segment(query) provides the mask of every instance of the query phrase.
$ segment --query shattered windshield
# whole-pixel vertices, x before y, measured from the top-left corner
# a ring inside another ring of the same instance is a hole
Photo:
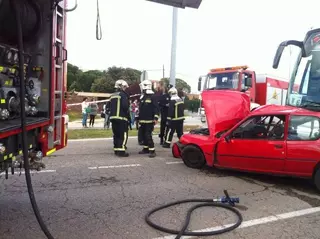
[[[239,76],[239,72],[230,72],[226,73],[222,73],[208,74],[205,84],[204,89],[238,89]]]

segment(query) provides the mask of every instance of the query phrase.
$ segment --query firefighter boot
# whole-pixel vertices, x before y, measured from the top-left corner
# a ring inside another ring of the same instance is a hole
[[[127,152],[123,151],[119,151],[117,154],[118,157],[128,157],[129,155]]]
[[[170,144],[166,142],[161,146],[164,148],[170,148]]]
[[[153,158],[157,156],[156,155],[155,150],[151,150],[153,151],[150,151],[149,156],[149,158]]]
[[[149,154],[149,149],[147,148],[143,148],[143,150],[139,151],[139,154]]]

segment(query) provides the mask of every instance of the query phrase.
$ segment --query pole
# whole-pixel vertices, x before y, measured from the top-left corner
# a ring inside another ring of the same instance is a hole
[[[162,78],[164,79],[165,77],[165,68],[163,63],[163,70],[162,68],[163,74]]]
[[[174,86],[175,88],[176,78],[176,57],[177,39],[177,25],[178,9],[175,7],[173,7],[172,24],[172,34],[171,53],[171,57],[170,76],[170,84]]]

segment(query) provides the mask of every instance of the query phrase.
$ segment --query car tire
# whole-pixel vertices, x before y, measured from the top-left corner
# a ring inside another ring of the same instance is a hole
[[[320,168],[319,166],[314,175],[313,182],[317,189],[318,190],[320,191]]]
[[[202,168],[206,163],[206,161],[202,151],[197,147],[193,145],[188,145],[182,150],[181,157],[184,163],[187,167],[198,169]]]
[[[174,158],[180,158],[181,156],[181,152],[177,144],[175,142],[172,147],[172,154]]]

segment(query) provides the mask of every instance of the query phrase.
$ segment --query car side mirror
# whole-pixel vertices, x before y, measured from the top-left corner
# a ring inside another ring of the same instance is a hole
[[[227,134],[224,138],[227,143],[229,143],[231,141],[231,137],[229,133],[228,136]]]
[[[203,78],[199,77],[198,82],[198,91],[201,91],[201,83],[202,79]]]

